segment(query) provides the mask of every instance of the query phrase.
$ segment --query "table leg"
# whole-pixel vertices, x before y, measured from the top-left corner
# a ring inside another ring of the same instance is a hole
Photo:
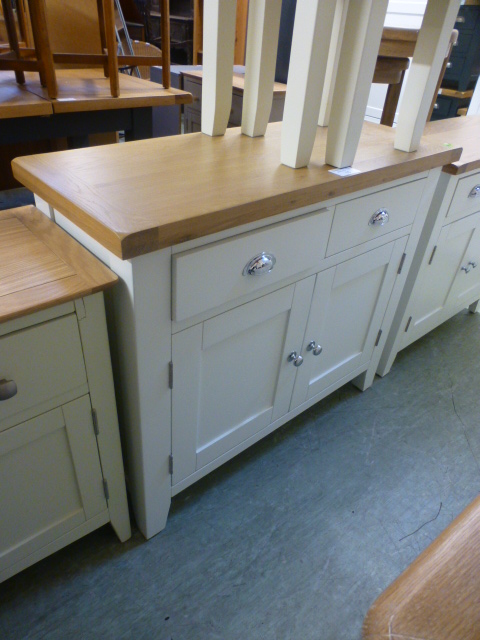
[[[132,125],[130,129],[125,131],[125,140],[128,141],[151,138],[153,133],[153,111],[152,107],[145,107],[141,108],[133,108],[130,110],[131,114],[131,121]]]

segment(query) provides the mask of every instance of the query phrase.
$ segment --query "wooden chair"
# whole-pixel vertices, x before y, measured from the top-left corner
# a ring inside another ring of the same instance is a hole
[[[387,93],[382,113],[381,124],[393,126],[395,114],[398,104],[406,70],[409,68],[410,59],[413,55],[419,31],[414,29],[384,28],[381,41],[373,82],[388,85]],[[437,83],[437,89],[429,111],[428,120],[430,120],[436,100],[452,49],[458,39],[458,31],[453,29],[449,45]]]
[[[413,638],[433,640],[477,640],[480,636],[480,609],[478,598],[480,579],[480,497],[478,497],[377,599],[368,612],[363,625],[363,640],[376,640],[391,638]]]
[[[133,40],[131,44],[132,44],[133,51],[135,56],[156,56],[158,59],[158,66],[162,65],[163,61],[163,56],[162,51],[156,46],[146,42],[137,40]],[[141,78],[148,80],[150,80],[150,66],[140,65],[138,67],[140,74]]]

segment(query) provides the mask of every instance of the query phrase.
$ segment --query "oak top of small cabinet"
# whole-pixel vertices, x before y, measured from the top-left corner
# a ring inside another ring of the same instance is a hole
[[[0,306],[0,323],[100,291],[114,284],[118,277],[32,205],[0,212]]]
[[[395,131],[388,127],[365,123],[354,166],[359,172],[345,178],[331,172],[332,167],[325,164],[326,129],[318,127],[313,153],[308,168],[294,170],[280,164],[281,123],[271,123],[264,137],[252,138],[242,135],[239,128],[229,129],[223,137],[211,137],[198,133],[16,158],[12,164],[15,177],[117,256],[126,259],[271,216],[386,183],[453,162],[460,157],[461,150],[435,143],[422,142],[417,152],[407,153],[395,150],[393,146]]]
[[[476,169],[480,169],[480,116],[469,116],[465,117],[458,117],[440,120],[427,123],[424,133],[424,139],[429,142],[433,142],[444,146],[449,145],[453,148],[461,146],[463,150],[460,159],[445,166],[443,170],[445,172],[454,175],[462,174]]]

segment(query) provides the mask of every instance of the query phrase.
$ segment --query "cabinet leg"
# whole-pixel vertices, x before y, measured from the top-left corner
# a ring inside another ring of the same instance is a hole
[[[373,383],[375,375],[375,371],[369,369],[358,376],[351,381],[354,386],[358,388],[362,392],[369,388]]]
[[[479,304],[479,300],[477,300],[468,307],[470,313],[474,314],[477,310],[478,304]]]

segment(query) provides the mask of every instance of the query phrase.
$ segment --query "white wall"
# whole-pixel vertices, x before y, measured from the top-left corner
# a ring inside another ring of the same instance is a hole
[[[390,0],[385,21],[385,26],[401,28],[410,28],[419,29],[421,25],[427,2],[427,0]],[[375,122],[380,121],[382,111],[387,89],[386,85],[378,85],[372,85],[370,93],[366,114],[366,119]],[[404,82],[404,86],[408,75],[407,71]]]

